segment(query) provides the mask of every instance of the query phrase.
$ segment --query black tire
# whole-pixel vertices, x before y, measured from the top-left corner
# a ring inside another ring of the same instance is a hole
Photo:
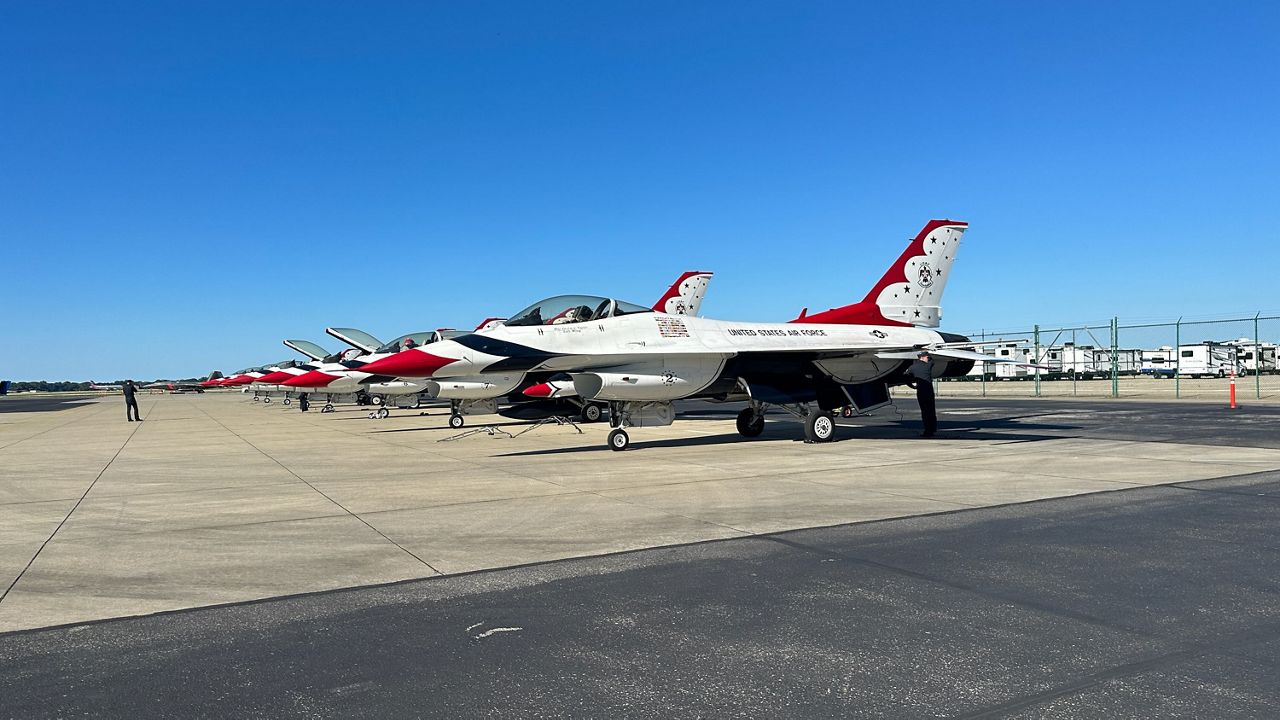
[[[372,396],[370,400],[372,404],[376,406],[381,406],[385,400],[380,396]]]
[[[820,412],[811,412],[805,419],[805,431],[806,441],[816,443],[830,442],[834,437],[835,426],[833,415],[825,410]]]
[[[608,444],[611,449],[615,451],[621,451],[626,450],[629,446],[629,435],[625,430],[618,428],[610,432],[608,436]]]
[[[603,410],[600,405],[593,403],[588,403],[581,409],[580,417],[583,422],[592,423],[600,421],[603,416]]]
[[[757,437],[762,434],[764,427],[764,418],[762,414],[758,414],[751,408],[744,408],[738,415],[736,421],[737,430],[742,437],[752,438]]]
[[[854,416],[854,412],[853,408],[849,406],[845,406],[840,413],[843,418],[851,418]]]
[[[451,428],[456,429],[462,428],[465,424],[464,416],[458,414],[454,414],[450,416],[448,423]]]
[[[289,406],[292,402],[289,398],[285,398],[282,402],[285,406]]]
[[[263,404],[268,404],[272,401],[270,397],[266,397],[262,399]]]
[[[321,411],[323,413],[330,413],[334,412],[334,406],[331,404],[326,404]]]
[[[382,407],[377,411],[378,419],[386,419],[389,415],[389,411],[386,407]]]

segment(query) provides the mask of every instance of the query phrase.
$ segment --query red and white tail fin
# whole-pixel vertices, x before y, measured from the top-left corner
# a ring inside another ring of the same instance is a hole
[[[688,271],[683,274],[677,280],[653,306],[654,311],[673,314],[697,316],[713,273],[700,271]]]
[[[942,315],[941,297],[967,223],[949,220],[930,220],[901,255],[861,302],[810,315],[805,312],[791,322],[804,323],[912,325],[922,327],[939,327]]]

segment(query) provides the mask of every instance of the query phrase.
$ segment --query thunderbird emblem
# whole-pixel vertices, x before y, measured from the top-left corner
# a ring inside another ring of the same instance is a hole
[[[921,287],[930,287],[933,283],[934,273],[928,264],[922,261],[919,266],[918,283]]]
[[[887,337],[887,333],[880,330],[873,330],[869,333],[876,337],[876,338],[883,339]]]

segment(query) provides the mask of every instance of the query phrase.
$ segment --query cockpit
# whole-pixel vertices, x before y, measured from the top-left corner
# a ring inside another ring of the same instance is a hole
[[[653,312],[649,308],[598,296],[572,295],[563,295],[546,299],[531,306],[514,315],[504,323],[508,327],[572,324],[631,314]]]
[[[374,352],[380,354],[393,353],[431,343],[434,339],[434,333],[429,331],[427,332],[420,332],[403,335],[377,348]]]

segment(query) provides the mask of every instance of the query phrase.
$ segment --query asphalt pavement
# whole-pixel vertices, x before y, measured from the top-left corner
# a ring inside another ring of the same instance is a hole
[[[0,635],[0,715],[18,718],[86,716],[125,717],[759,718],[763,717],[1274,718],[1280,703],[1280,536],[1280,474],[1275,472],[672,547],[130,619]]]

